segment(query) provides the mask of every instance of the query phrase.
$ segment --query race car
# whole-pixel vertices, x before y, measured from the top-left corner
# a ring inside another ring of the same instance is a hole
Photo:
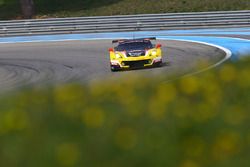
[[[152,38],[128,39],[125,39],[113,40],[112,43],[118,43],[117,47],[111,48],[109,49],[110,57],[110,61],[111,71],[116,71],[124,69],[145,68],[143,67],[161,66],[162,64],[162,55],[161,44],[153,45],[150,40],[156,40],[155,36]]]

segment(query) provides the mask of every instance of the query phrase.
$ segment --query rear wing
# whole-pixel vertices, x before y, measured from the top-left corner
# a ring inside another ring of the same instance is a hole
[[[143,38],[131,39],[121,39],[113,40],[112,43],[114,44],[115,43],[119,43],[133,41],[143,41],[152,40],[156,40],[156,37],[151,37],[147,38]]]
[[[129,40],[127,39],[120,39],[116,40],[114,40],[112,41],[113,45],[115,43],[119,43]]]

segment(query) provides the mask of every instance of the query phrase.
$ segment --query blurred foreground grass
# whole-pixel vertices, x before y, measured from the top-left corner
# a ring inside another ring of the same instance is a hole
[[[159,81],[163,80],[158,78],[151,79],[132,76],[120,81],[104,81],[100,83],[92,83],[88,85],[70,84],[47,89],[31,88],[0,98],[0,166],[51,167],[59,166],[116,167],[135,167],[139,166],[148,167],[239,167],[250,167],[250,145],[250,74],[250,59],[233,64],[228,63],[216,70],[203,73],[197,76],[183,78],[167,84]]]

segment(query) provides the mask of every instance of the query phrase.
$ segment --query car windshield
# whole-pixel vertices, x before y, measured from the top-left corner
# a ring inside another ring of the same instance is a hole
[[[140,50],[151,49],[153,47],[151,42],[149,41],[137,41],[135,42],[128,42],[120,43],[116,48],[117,51],[132,50]]]

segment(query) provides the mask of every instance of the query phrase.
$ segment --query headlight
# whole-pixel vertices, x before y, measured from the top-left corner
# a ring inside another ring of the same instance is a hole
[[[154,50],[151,52],[152,56],[156,56],[157,55],[157,51]]]
[[[115,55],[117,59],[122,58],[122,56],[118,53],[115,54]]]

